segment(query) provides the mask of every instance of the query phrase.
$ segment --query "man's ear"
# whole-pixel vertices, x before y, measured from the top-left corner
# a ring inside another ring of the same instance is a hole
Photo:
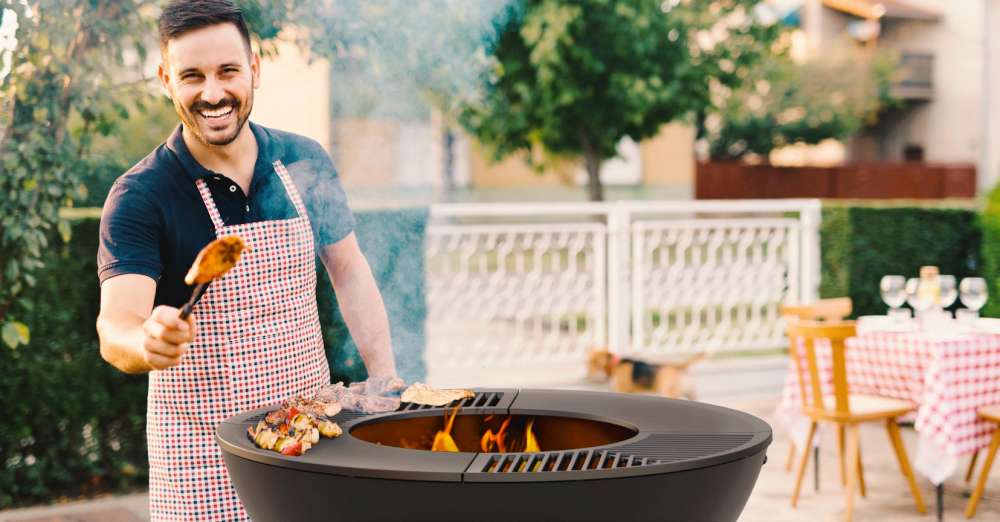
[[[254,52],[251,56],[250,63],[251,70],[252,74],[252,87],[255,89],[259,88],[260,84],[260,72],[261,68],[260,59],[258,54]]]
[[[161,87],[163,88],[168,98],[171,98],[171,91],[169,87],[169,83],[170,79],[165,63],[161,62],[157,69],[157,75],[161,83]]]

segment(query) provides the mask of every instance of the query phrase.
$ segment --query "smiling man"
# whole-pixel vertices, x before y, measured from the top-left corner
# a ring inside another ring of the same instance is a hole
[[[316,142],[301,136],[249,123],[254,93],[260,82],[260,61],[252,49],[248,30],[240,10],[228,0],[180,0],[165,6],[159,24],[162,60],[158,75],[181,121],[168,140],[116,181],[103,208],[98,261],[102,293],[98,329],[102,357],[117,368],[128,373],[149,373],[147,432],[150,467],[150,509],[153,520],[234,520],[247,518],[230,482],[213,434],[218,423],[229,416],[314,390],[330,381],[317,312],[315,260],[318,254],[329,273],[349,331],[358,346],[370,377],[395,376],[387,317],[378,288],[353,233],[354,220],[330,158]],[[239,235],[249,248],[233,271],[211,285],[187,321],[179,319],[179,308],[192,294],[182,279],[201,248],[212,240],[225,235]]]

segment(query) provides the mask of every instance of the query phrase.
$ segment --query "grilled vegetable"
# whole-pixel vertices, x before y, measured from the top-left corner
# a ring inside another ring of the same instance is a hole
[[[320,434],[324,437],[330,438],[339,437],[342,433],[342,429],[334,422],[327,420],[320,420],[318,426]]]
[[[283,455],[292,456],[300,456],[303,452],[303,444],[299,441],[292,439],[285,438],[284,441],[289,441],[282,444],[279,450]]]
[[[306,430],[313,426],[314,422],[307,414],[300,413],[291,418],[291,425],[297,430]]]

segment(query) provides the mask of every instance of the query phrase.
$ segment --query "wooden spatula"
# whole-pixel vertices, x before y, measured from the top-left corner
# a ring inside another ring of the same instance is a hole
[[[200,251],[185,277],[185,283],[189,285],[197,285],[187,303],[182,307],[180,317],[183,321],[189,316],[195,303],[199,300],[210,282],[220,278],[232,268],[238,261],[243,251],[248,248],[240,237],[234,235],[221,237],[211,242]]]

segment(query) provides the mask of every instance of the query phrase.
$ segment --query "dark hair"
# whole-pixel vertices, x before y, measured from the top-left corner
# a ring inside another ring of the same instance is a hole
[[[161,51],[165,52],[168,41],[190,31],[209,26],[226,23],[234,24],[242,36],[248,52],[251,53],[250,35],[249,30],[241,10],[236,4],[229,0],[173,0],[163,9],[158,22],[158,29]]]

